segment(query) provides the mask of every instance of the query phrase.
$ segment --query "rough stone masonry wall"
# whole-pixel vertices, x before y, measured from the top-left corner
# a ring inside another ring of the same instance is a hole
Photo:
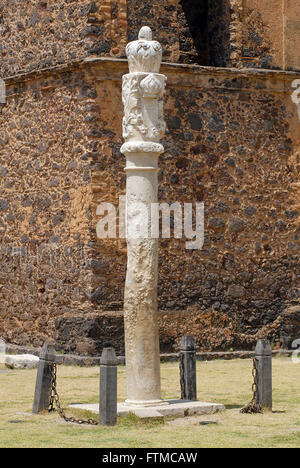
[[[78,69],[72,73],[54,74],[38,78],[33,76],[27,82],[24,78],[18,82],[9,82],[7,89],[7,105],[1,106],[0,121],[0,225],[1,235],[0,258],[1,265],[0,282],[0,337],[18,344],[41,345],[46,338],[53,336],[55,318],[69,311],[86,309],[90,302],[90,243],[91,195],[90,176],[93,154],[91,146],[93,137],[89,132],[89,123],[93,114],[94,90],[86,84],[84,72]]]
[[[161,193],[162,201],[182,199],[204,201],[206,217],[205,245],[202,251],[189,252],[175,249],[169,253],[166,249],[163,255],[160,282],[161,309],[182,308],[190,309],[190,320],[185,316],[175,330],[193,332],[201,348],[245,348],[254,344],[259,332],[278,344],[282,332],[280,316],[287,305],[299,302],[300,295],[299,282],[300,271],[299,264],[300,207],[299,174],[299,146],[299,127],[295,111],[290,101],[290,94],[278,93],[271,90],[268,80],[256,81],[255,74],[252,82],[245,77],[211,78],[211,89],[171,87],[167,106],[169,134],[173,140],[167,144],[167,154],[162,159],[163,176]],[[177,338],[166,316],[165,328],[176,342]],[[173,277],[167,288],[166,277],[172,272]],[[294,339],[299,331],[299,320],[294,328]]]
[[[169,66],[163,71],[170,77],[166,105],[168,132],[165,142],[166,154],[161,158],[160,201],[204,201],[206,208],[206,244],[201,252],[187,252],[181,243],[161,241],[160,288],[161,330],[162,350],[177,351],[181,333],[194,333],[199,349],[251,348],[259,333],[277,343],[282,335],[283,309],[299,302],[299,123],[290,96],[292,75],[214,72],[198,68]],[[56,338],[58,347],[73,352],[96,353],[110,339],[122,353],[122,307],[126,260],[125,241],[105,242],[95,238],[96,208],[100,201],[117,201],[119,194],[125,192],[124,159],[120,156],[122,111],[120,75],[127,71],[124,63],[95,65],[91,62],[89,77],[79,65],[68,72],[26,76],[8,81],[8,104],[1,108],[0,147],[1,283],[0,336],[15,343],[41,345],[47,336]],[[245,30],[241,0],[230,0],[230,44],[227,37],[228,8],[224,2],[225,22],[221,24],[213,18],[221,14],[220,5],[212,1],[206,38],[200,35],[193,40],[188,19],[183,13],[183,2],[168,0],[164,2],[106,1],[23,1],[11,0],[2,5],[1,17],[0,66],[2,77],[62,64],[91,56],[123,56],[127,37],[127,14],[129,38],[135,38],[141,18],[155,29],[156,37],[165,45],[165,61],[189,63],[215,60],[212,64],[219,66],[223,59],[233,66],[281,67],[272,39],[272,26],[277,11],[274,7],[271,23],[262,2],[246,1],[247,8],[253,12]],[[294,329],[288,332],[288,340],[299,326],[293,318]],[[248,43],[250,52],[248,59],[244,49]]]
[[[184,332],[193,334],[200,349],[251,348],[260,333],[278,344],[282,333],[281,318],[286,306],[299,303],[299,243],[300,229],[299,210],[300,206],[299,175],[299,126],[295,108],[291,101],[289,91],[292,78],[265,74],[207,73],[188,68],[181,75],[180,68],[165,67],[169,80],[166,104],[168,131],[165,141],[166,153],[160,158],[159,201],[204,202],[206,215],[205,245],[202,251],[186,251],[183,242],[162,240],[160,246],[159,302],[162,349],[167,352],[178,348],[180,336]],[[98,125],[102,158],[97,171],[93,173],[94,215],[97,205],[103,201],[117,202],[119,194],[125,191],[124,161],[120,153],[122,108],[120,87],[116,84],[117,73],[111,83],[102,77],[97,86],[100,117]],[[95,308],[109,310],[122,308],[126,260],[124,241],[101,241],[95,239],[95,255],[100,252],[93,276]],[[110,106],[100,106],[105,99]],[[93,223],[100,219],[95,216]]]
[[[164,46],[164,61],[225,67],[300,70],[298,55],[295,51],[300,48],[300,13],[298,0],[179,0],[151,1],[127,0],[128,37],[130,41],[135,38],[140,27],[145,23],[153,28],[157,37]]]
[[[273,27],[270,29],[268,22],[270,18],[267,16],[265,17],[260,10],[253,5],[252,8],[251,0],[243,9],[241,18],[243,23],[242,32],[242,36],[241,59],[242,65],[248,68],[262,68],[266,69],[271,68],[278,68],[274,62],[274,56],[277,52],[274,47],[274,36],[276,39],[276,32]],[[271,40],[270,34],[274,34]],[[282,21],[282,11],[281,16],[280,20]]]
[[[292,58],[289,54],[292,50],[292,57],[298,57],[294,52],[300,46],[299,25],[299,11],[297,7],[297,0],[274,0],[270,1],[252,0],[230,0],[231,19],[230,32],[230,40],[231,56],[229,66],[240,67],[270,69],[284,69],[295,70],[299,69],[299,64],[296,58]]]
[[[139,30],[142,25],[149,25],[154,31],[155,37],[162,43],[164,50],[164,60],[168,62],[205,65],[220,67],[277,68],[298,69],[297,62],[293,58],[293,52],[299,45],[298,6],[290,1],[283,11],[282,0],[262,1],[258,0],[148,0],[144,1],[134,0],[10,0],[0,5],[0,74],[5,77],[26,71],[41,69],[90,57],[99,56],[125,57],[125,47],[128,40],[136,39]]]
[[[213,66],[218,67],[258,68],[271,69],[284,67],[283,58],[284,40],[286,44],[287,54],[296,49],[298,42],[298,23],[294,22],[292,30],[297,41],[291,42],[291,32],[286,29],[284,33],[282,0],[264,1],[252,0],[167,0],[163,2],[156,0],[151,1],[127,0],[128,39],[132,40],[136,38],[139,29],[143,23],[153,28],[156,38],[163,44],[165,61]],[[290,17],[297,15],[296,8],[292,6],[288,9]]]
[[[124,56],[124,50],[127,39],[126,0],[97,0],[93,1],[83,0],[11,0],[0,3],[0,76],[4,77],[34,70],[45,69],[58,64],[64,64],[91,56],[100,55]]]
[[[171,89],[167,106],[170,110],[168,125],[174,143],[167,153],[167,157],[175,153],[177,157],[168,161],[169,171],[173,169],[173,174],[164,178],[165,184],[169,183],[170,189],[162,193],[163,198],[187,197],[205,202],[206,220],[205,248],[199,252],[185,253],[186,265],[173,283],[168,297],[163,294],[166,308],[177,306],[190,308],[193,326],[189,329],[197,336],[200,347],[244,347],[254,342],[257,331],[262,329],[272,341],[279,341],[280,327],[276,321],[287,303],[299,300],[299,188],[297,184],[299,176],[297,166],[292,162],[299,147],[299,126],[289,94],[278,93],[271,89],[268,79],[260,80],[254,77],[211,77],[211,89],[181,88]],[[183,261],[179,252],[172,255],[168,268],[161,271],[176,271]],[[185,322],[183,329],[188,330],[190,326]],[[162,289],[165,282],[161,279]]]
[[[139,0],[127,0],[128,34],[128,40],[136,39],[140,27],[145,24],[152,28],[156,39],[162,43],[164,52],[164,60],[170,62],[218,66],[227,66],[229,62],[230,50],[230,33],[231,13],[229,0],[167,0],[163,2],[157,0],[140,2]]]
[[[163,352],[177,351],[182,333],[193,333],[199,349],[216,350],[251,348],[258,336],[265,336],[277,343],[284,332],[283,319],[289,328],[287,340],[299,329],[297,317],[287,321],[283,312],[288,306],[299,304],[299,229],[300,187],[299,124],[289,91],[293,76],[253,73],[247,74],[182,67],[164,66],[169,81],[165,104],[168,130],[165,142],[166,153],[160,158],[159,201],[205,202],[206,220],[205,245],[202,251],[186,251],[183,241],[161,240],[159,292],[161,343]],[[57,348],[70,352],[98,354],[106,341],[112,341],[120,353],[124,352],[122,317],[123,293],[126,265],[126,245],[124,240],[96,240],[97,205],[105,200],[117,205],[119,195],[125,193],[124,159],[120,154],[122,113],[120,77],[126,70],[126,63],[94,62],[84,71],[80,67],[69,72],[47,74],[42,78],[34,75],[9,84],[7,105],[1,108],[0,156],[1,196],[0,200],[2,241],[1,254],[1,305],[0,337],[17,344],[40,346],[47,336],[56,338]]]
[[[83,0],[75,1],[60,0],[56,1],[24,0],[11,0],[7,2],[2,2],[1,9],[1,20],[0,24],[1,32],[1,76],[8,76],[14,75],[22,71],[28,71],[36,69],[46,68],[58,63],[64,63],[85,56],[87,18],[92,8],[92,3]]]
[[[231,28],[233,20],[233,10],[229,0],[210,0],[208,3],[208,35],[210,54],[210,65],[217,67],[226,67],[230,65],[230,61],[233,45],[233,41],[231,41]]]

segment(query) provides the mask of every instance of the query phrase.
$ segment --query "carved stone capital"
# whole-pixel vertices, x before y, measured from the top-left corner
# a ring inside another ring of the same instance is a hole
[[[152,32],[150,28],[144,26],[139,33],[139,40],[129,44],[126,50],[127,51],[130,73],[123,76],[123,85],[122,94],[124,107],[123,130],[123,136],[126,143],[133,142],[140,145],[140,142],[148,142],[159,143],[160,139],[164,136],[166,126],[163,115],[163,97],[166,85],[166,77],[158,73],[160,68],[162,53],[160,44],[152,40]],[[144,147],[146,152],[152,152],[149,145],[137,146],[140,148]],[[162,153],[161,148],[157,152]]]
[[[140,31],[139,36],[139,40],[129,43],[126,48],[126,52],[128,59],[130,73],[139,72],[154,72],[158,73],[159,71],[162,59],[162,48],[160,44],[156,41],[152,41],[152,30],[148,27],[143,27]]]
[[[164,135],[166,126],[163,115],[163,96],[165,89],[166,78],[164,75],[156,74],[132,73],[123,76],[123,99],[124,107],[123,130],[123,136],[126,141],[151,141],[158,142]]]

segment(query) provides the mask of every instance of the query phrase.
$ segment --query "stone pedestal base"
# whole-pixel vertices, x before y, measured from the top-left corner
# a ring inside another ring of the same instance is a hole
[[[165,401],[156,406],[143,406],[129,405],[125,403],[118,403],[118,416],[125,416],[129,413],[133,413],[140,418],[161,418],[166,416],[179,417],[207,414],[213,414],[225,410],[225,407],[221,404],[217,404],[195,401],[173,400],[165,400]],[[87,410],[97,414],[99,414],[99,404],[74,404],[69,406],[76,409]]]
[[[157,407],[157,406],[165,404],[165,401],[161,399],[156,399],[158,400],[136,401],[127,400],[124,402],[124,406],[131,408],[133,407],[137,409],[139,408],[152,407]]]

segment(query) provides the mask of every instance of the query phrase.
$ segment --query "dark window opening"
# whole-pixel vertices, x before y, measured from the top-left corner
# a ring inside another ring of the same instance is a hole
[[[179,61],[183,63],[194,63],[206,66],[224,67],[228,66],[230,54],[230,11],[229,0],[180,0],[178,13],[179,41],[180,54]]]
[[[128,32],[128,41],[136,40],[139,29],[143,26],[150,26],[153,31],[154,38],[163,45],[163,60],[167,61],[208,66],[223,67],[229,66],[230,50],[230,25],[231,17],[229,0],[180,0],[176,6],[172,0],[127,0]]]

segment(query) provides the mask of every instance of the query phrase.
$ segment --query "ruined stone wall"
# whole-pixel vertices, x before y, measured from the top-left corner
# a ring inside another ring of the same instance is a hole
[[[91,195],[92,136],[89,132],[89,123],[95,91],[86,84],[83,71],[77,70],[72,73],[47,76],[26,81],[7,83],[7,105],[1,106],[0,121],[0,182],[1,188],[0,213],[1,245],[0,334],[3,338],[17,343],[42,344],[47,336],[53,336],[55,317],[65,312],[86,308],[90,298],[90,243]]]
[[[190,311],[190,316],[178,314],[174,321],[168,321],[168,314],[162,324],[163,335],[172,337],[176,343],[178,330],[195,334],[199,347],[241,348],[253,345],[260,333],[277,343],[282,332],[280,317],[287,304],[299,303],[300,297],[299,281],[300,209],[299,170],[299,143],[300,129],[296,111],[290,100],[290,82],[283,84],[278,75],[274,89],[267,75],[261,80],[255,73],[251,76],[210,76],[211,88],[204,79],[190,88],[170,85],[167,103],[169,136],[166,143],[167,150],[161,161],[163,173],[160,192],[161,200],[205,201],[205,245],[202,251],[184,252],[179,245],[162,242],[163,257],[160,273],[160,299],[161,309],[185,308]],[[173,328],[170,323],[177,323]]]
[[[139,28],[146,23],[153,28],[155,37],[163,44],[165,61],[184,65],[165,65],[163,71],[169,78],[165,105],[168,130],[164,143],[166,150],[160,161],[159,201],[205,202],[206,218],[205,246],[202,251],[186,251],[183,242],[161,240],[160,247],[159,305],[162,351],[176,351],[183,332],[195,335],[199,349],[249,348],[260,335],[278,343],[287,319],[283,312],[289,306],[299,303],[300,170],[299,125],[296,108],[291,100],[291,83],[299,75],[258,71],[216,70],[190,66],[196,64],[241,68],[300,68],[297,61],[292,62],[293,38],[289,31],[297,31],[294,0],[286,0],[283,17],[281,0],[270,3],[253,0],[210,1],[174,0],[143,2],[134,0],[26,1],[11,0],[0,5],[0,75],[6,77],[24,73],[7,80],[8,103],[0,108],[0,231],[1,235],[0,312],[0,337],[17,344],[40,346],[47,337],[54,337],[58,349],[81,353],[99,353],[105,341],[112,341],[121,354],[123,350],[121,310],[126,267],[126,243],[122,239],[107,241],[96,239],[97,205],[105,200],[118,205],[119,195],[125,193],[124,158],[120,155],[122,118],[121,75],[127,72],[127,63],[120,61],[104,61],[104,57],[123,57],[127,40],[135,39]],[[287,331],[288,343],[293,332]]]
[[[263,73],[240,74],[221,72],[219,74],[169,66],[163,70],[169,78],[165,105],[168,129],[164,143],[166,150],[160,159],[159,198],[161,202],[205,202],[205,245],[201,251],[186,251],[184,241],[160,240],[159,306],[162,350],[167,351],[178,349],[181,333],[193,333],[200,349],[250,348],[259,336],[265,336],[278,344],[282,333],[281,318],[286,307],[300,301],[299,278],[300,195],[299,186],[299,144],[300,130],[296,110],[290,98],[292,76]],[[120,154],[122,109],[121,100],[121,89],[117,84],[118,70],[112,74],[112,82],[106,79],[102,70],[96,86],[99,106],[98,130],[101,141],[101,159],[92,175],[93,185],[94,226],[99,219],[95,214],[97,205],[105,200],[118,205],[118,195],[125,193],[124,159]],[[122,307],[126,264],[126,243],[121,240],[95,240],[95,256],[98,260],[93,269],[94,307],[99,310],[116,310],[116,321]],[[62,320],[59,324],[64,335],[64,325]],[[66,324],[70,324],[70,317],[66,317]]]
[[[296,108],[290,98],[291,83],[295,76],[268,72],[237,73],[165,65],[163,72],[169,76],[165,108],[168,130],[164,143],[166,150],[160,159],[159,200],[167,202],[205,202],[205,245],[201,251],[185,250],[185,241],[160,240],[159,295],[161,342],[163,351],[177,350],[182,333],[193,333],[200,349],[251,348],[258,336],[265,336],[277,343],[284,332],[282,322],[285,308],[299,302],[300,170],[299,147],[300,134]],[[128,67],[124,62],[96,62],[88,66],[8,83],[8,103],[1,108],[0,157],[1,209],[1,282],[0,335],[6,340],[22,345],[41,345],[47,337],[55,338],[58,349],[80,353],[99,353],[104,343],[111,340],[122,354],[123,350],[121,311],[126,267],[126,244],[124,239],[100,240],[96,238],[97,207],[102,201],[117,204],[119,196],[125,193],[124,159],[119,150],[122,141],[121,126],[123,111],[121,100],[121,77]]]
[[[64,63],[86,55],[86,29],[88,16],[92,9],[92,3],[83,0],[77,1],[50,1],[28,0],[24,1],[12,0],[8,2],[1,2],[1,76],[7,76],[14,75],[20,72],[43,68],[59,63]]]
[[[230,38],[231,58],[228,66],[254,68],[294,70],[300,70],[300,65],[299,54],[296,52],[300,45],[300,12],[298,0],[274,0],[270,1],[250,0],[230,0],[231,17],[230,34]]]
[[[243,10],[241,14],[241,20],[243,25],[242,30],[241,61],[241,65],[251,68],[255,68],[274,69],[283,68],[283,0],[275,0],[271,2],[263,2],[255,0],[246,0],[243,4]]]
[[[163,351],[177,350],[182,333],[194,334],[199,348],[217,350],[251,348],[259,335],[278,343],[283,333],[282,322],[286,307],[299,303],[299,268],[300,204],[299,175],[300,169],[299,142],[300,134],[296,108],[290,98],[291,81],[297,76],[268,72],[214,72],[210,70],[169,65],[162,70],[168,77],[165,111],[168,129],[164,143],[166,150],[160,159],[159,201],[205,202],[205,246],[200,252],[185,250],[185,241],[160,240],[159,295],[161,341]],[[47,337],[55,337],[57,349],[80,353],[98,354],[106,341],[112,341],[119,352],[123,352],[123,329],[121,316],[126,265],[126,244],[124,239],[100,240],[96,238],[97,207],[102,201],[117,204],[119,196],[125,193],[124,157],[118,152],[122,142],[121,127],[123,111],[121,100],[121,77],[127,70],[126,62],[101,62],[64,71],[8,81],[8,101],[1,109],[0,153],[1,211],[1,280],[0,335],[6,340],[22,345],[41,345]]]
[[[64,64],[91,56],[100,55],[124,56],[124,51],[127,39],[126,0],[97,0],[93,1],[81,0],[12,0],[0,3],[0,73],[2,77],[11,76],[21,72],[48,68],[60,64]]]
[[[231,16],[229,0],[216,1],[200,0],[168,0],[164,2],[157,0],[142,2],[138,0],[127,0],[128,34],[128,40],[136,39],[140,27],[145,24],[153,28],[155,37],[162,43],[164,52],[163,60],[170,62],[218,66],[227,66],[230,54],[230,30]]]
[[[270,1],[252,0],[167,0],[163,2],[157,0],[141,2],[137,0],[127,0],[128,39],[132,40],[136,38],[139,29],[143,24],[148,25],[154,29],[155,35],[164,46],[164,61],[224,67],[300,70],[300,65],[296,51],[300,46],[300,20],[298,4],[297,0],[274,0]]]
[[[291,70],[300,70],[300,57],[298,53],[300,41],[300,5],[298,0],[284,0],[283,5],[283,45],[284,65],[283,63],[284,69]]]
[[[140,2],[137,0],[127,0],[127,20],[128,24],[127,29],[128,37],[128,41],[135,40],[139,31],[142,26],[150,26],[153,31],[155,38],[160,41],[163,47],[163,60],[175,62],[179,60],[179,42],[180,40],[177,20],[178,0],[167,0],[163,3],[158,0]]]
[[[233,21],[232,15],[233,13],[230,6],[230,2],[227,0],[212,0],[208,2],[208,35],[210,55],[210,65],[217,67],[225,67],[229,66],[230,62],[231,51],[233,46],[230,39],[231,26]]]
[[[153,29],[155,36],[163,45],[165,61],[169,62],[221,67],[280,69],[300,69],[300,65],[295,52],[300,46],[299,22],[300,18],[296,0],[276,0],[262,2],[258,0],[151,0],[142,2],[138,0],[55,0],[12,0],[0,3],[0,76],[9,76],[21,72],[40,69],[94,56],[125,57],[125,48],[127,41],[136,39],[140,26],[148,25]]]

